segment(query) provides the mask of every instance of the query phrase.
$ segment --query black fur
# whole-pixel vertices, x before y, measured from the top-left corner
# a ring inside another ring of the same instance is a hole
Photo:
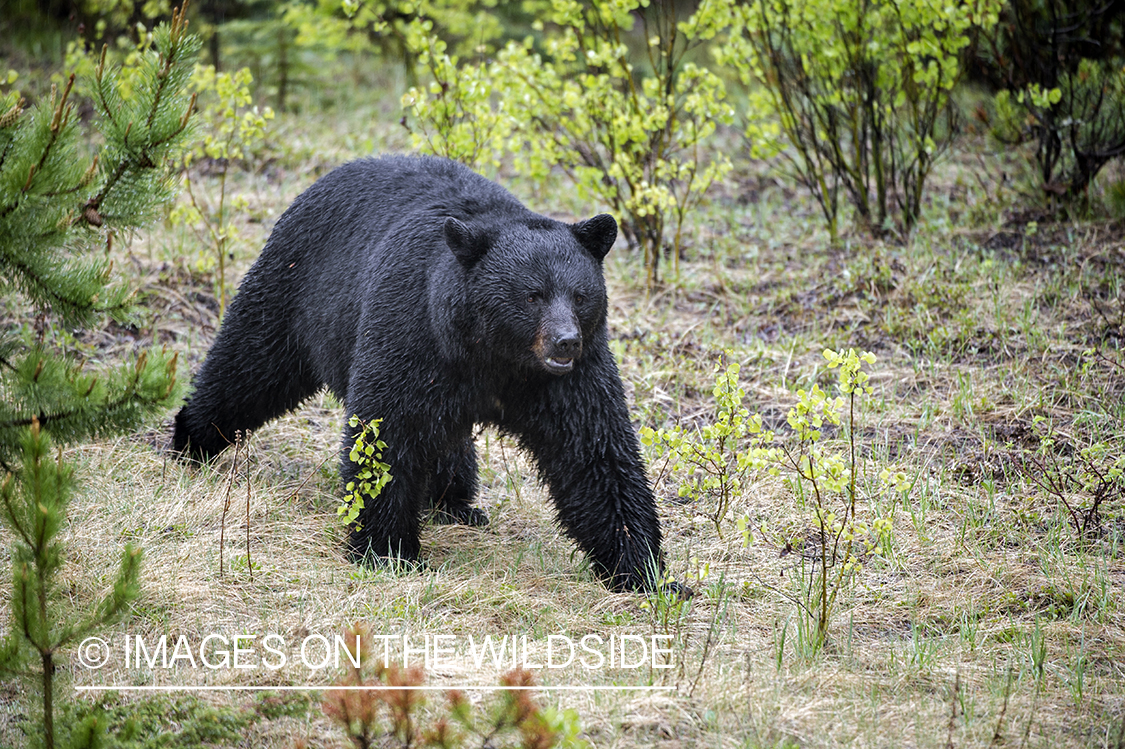
[[[601,262],[616,238],[616,222],[605,214],[570,226],[531,212],[500,186],[455,163],[439,158],[387,157],[348,163],[316,182],[286,210],[231,303],[218,336],[196,378],[193,396],[176,417],[174,448],[203,459],[223,450],[239,430],[246,432],[291,409],[325,385],[364,421],[382,418],[381,433],[393,479],[376,500],[368,502],[349,541],[356,556],[418,559],[420,514],[428,501],[453,520],[482,525],[488,518],[471,504],[477,491],[473,425],[487,422],[514,436],[533,457],[555,505],[559,522],[613,588],[653,588],[660,556],[660,528],[616,366],[607,345],[606,298]],[[345,433],[341,473],[346,484],[357,470],[347,456],[355,430]]]

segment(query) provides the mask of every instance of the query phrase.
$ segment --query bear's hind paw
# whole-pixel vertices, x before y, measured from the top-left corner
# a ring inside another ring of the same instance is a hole
[[[478,508],[466,505],[458,507],[452,507],[444,506],[435,508],[431,515],[431,522],[441,525],[459,524],[474,527],[485,527],[489,525],[490,520],[486,512]]]

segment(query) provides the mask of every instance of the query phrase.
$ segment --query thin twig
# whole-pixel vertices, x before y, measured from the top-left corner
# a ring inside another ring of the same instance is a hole
[[[1003,725],[1008,707],[1013,679],[1013,669],[1009,666],[1007,680],[1004,693],[1004,699],[994,732],[993,736],[988,747],[1000,746],[1003,742]]]
[[[320,471],[320,469],[329,458],[333,457],[330,453],[318,464],[314,471],[309,473],[299,486],[295,489],[292,497],[293,501],[297,500],[300,491],[310,479]]]
[[[220,579],[223,575],[224,567],[223,559],[225,540],[225,523],[227,515],[231,502],[231,493],[236,472],[239,447],[241,443],[241,431],[236,431],[235,435],[234,450],[232,461],[223,509],[221,517],[220,537],[219,560],[219,568]]]
[[[960,687],[960,670],[958,669],[956,673],[955,681],[951,700],[952,707],[948,723],[947,736],[947,741],[945,745],[945,749],[954,749],[953,735],[958,714],[957,710]]]
[[[246,470],[246,547],[247,566],[249,571],[250,582],[253,582],[253,567],[251,558],[250,541],[250,526],[251,522],[250,515],[251,491],[251,485],[250,464],[247,445],[245,449],[244,461]]]

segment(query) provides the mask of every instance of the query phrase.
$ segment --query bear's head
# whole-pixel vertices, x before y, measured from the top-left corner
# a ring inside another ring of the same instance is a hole
[[[481,227],[450,217],[444,223],[444,240],[467,274],[469,303],[486,339],[475,343],[487,345],[492,357],[499,356],[513,366],[561,376],[572,371],[590,345],[600,336],[604,337],[607,303],[602,262],[617,237],[617,224],[612,216],[604,214],[570,225],[537,216],[531,220]]]

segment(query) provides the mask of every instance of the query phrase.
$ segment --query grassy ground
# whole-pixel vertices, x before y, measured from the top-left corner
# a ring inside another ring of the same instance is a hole
[[[679,498],[683,475],[650,456],[671,572],[698,591],[682,608],[606,591],[559,532],[533,471],[511,443],[486,430],[477,436],[488,529],[435,525],[423,531],[424,571],[367,570],[344,560],[335,463],[343,415],[327,394],[254,434],[245,455],[194,468],[167,456],[168,424],[128,438],[73,449],[86,488],[70,511],[68,594],[82,607],[104,591],[126,541],[144,548],[144,593],[130,619],[104,636],[115,649],[106,667],[88,671],[71,658],[66,676],[73,685],[325,685],[340,674],[334,669],[137,668],[122,661],[124,637],[160,638],[278,634],[291,644],[363,621],[376,633],[422,640],[427,635],[527,637],[529,657],[543,662],[549,635],[670,635],[672,668],[586,669],[576,665],[535,674],[545,686],[662,686],[668,691],[546,691],[542,703],[576,710],[594,746],[1121,747],[1125,716],[1125,501],[1104,505],[1096,533],[1079,539],[1063,506],[1034,482],[1045,472],[1022,457],[1038,445],[1037,416],[1054,425],[1063,473],[1075,474],[1075,450],[1101,442],[1118,456],[1125,441],[1125,227],[1104,220],[1062,224],[1009,221],[1003,175],[1012,166],[973,155],[983,145],[969,142],[936,178],[925,225],[906,245],[846,236],[842,247],[830,248],[810,201],[747,165],[719,187],[696,219],[679,276],[650,294],[638,283],[639,259],[618,247],[607,262],[611,333],[638,427],[702,426],[714,420],[714,368],[739,361],[746,407],[782,436],[798,388],[834,387],[822,350],[852,347],[873,352],[872,394],[861,399],[854,428],[825,430],[825,447],[840,454],[858,450],[858,516],[893,520],[884,555],[871,555],[835,604],[826,645],[813,648],[798,600],[817,559],[818,533],[811,509],[783,476],[751,475],[716,528],[714,497]],[[280,116],[267,160],[234,180],[250,207],[239,216],[233,280],[248,267],[280,213],[317,175],[355,155],[408,148],[392,93],[337,105],[329,92],[306,93],[302,113]],[[141,327],[94,330],[72,345],[96,357],[112,357],[151,341],[177,349],[186,370],[199,364],[218,326],[213,258],[189,229],[167,225],[118,249],[152,312]],[[148,730],[166,730],[175,745],[343,746],[343,737],[319,711],[317,693],[121,694],[102,697],[117,722],[131,704]],[[499,178],[537,210],[568,219],[591,214],[564,183],[536,191],[511,173]],[[494,685],[503,669],[461,655],[427,671],[428,685]],[[18,701],[7,701],[0,741],[21,744]],[[877,480],[882,469],[905,472],[912,488],[903,496]],[[399,83],[388,77],[354,87],[394,92]],[[199,187],[214,192],[218,180],[200,171]],[[738,517],[746,517],[752,543],[743,546]]]

